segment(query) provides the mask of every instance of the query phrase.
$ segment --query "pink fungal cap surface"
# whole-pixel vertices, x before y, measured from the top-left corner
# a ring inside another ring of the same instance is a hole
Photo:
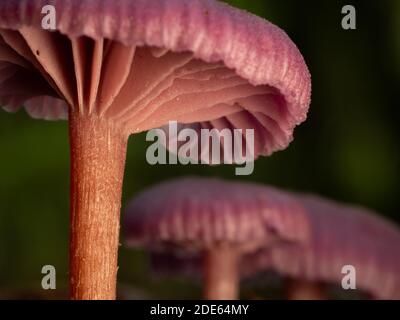
[[[144,246],[154,250],[168,251],[172,249],[175,253],[191,256],[221,244],[226,244],[238,250],[242,254],[248,254],[280,242],[298,242],[307,239],[309,232],[307,221],[300,207],[288,197],[272,188],[250,183],[238,183],[219,180],[193,177],[178,179],[162,183],[137,195],[127,207],[123,224],[126,243],[131,246]]]
[[[311,84],[309,72],[300,52],[284,31],[262,18],[213,0],[42,0],[1,0],[0,6],[0,103],[9,111],[16,111],[22,104],[34,118],[65,119],[69,112],[105,117],[118,124],[129,134],[162,126],[171,119],[187,126],[200,125],[206,128],[255,129],[255,155],[268,155],[275,151],[286,148],[292,139],[294,127],[306,119],[310,98]],[[41,28],[43,16],[42,9],[45,5],[53,5],[56,11],[56,31],[52,32]]]
[[[341,286],[342,279],[347,274],[342,272],[342,267],[349,265],[354,266],[356,273],[356,288],[368,293],[374,298],[381,299],[400,299],[400,252],[399,248],[400,240],[400,231],[398,227],[367,209],[341,204],[311,195],[295,195],[303,207],[311,228],[309,240],[296,243],[278,244],[263,253],[257,255],[257,264],[267,267],[293,278],[331,283]]]
[[[352,265],[356,271],[356,288],[365,292],[378,299],[400,299],[400,249],[400,231],[398,227],[368,209],[339,203],[316,196],[292,193],[261,185],[193,177],[174,180],[162,183],[141,193],[133,199],[127,208],[123,224],[126,241],[129,246],[143,246],[151,249],[152,269],[167,273],[179,271],[191,275],[199,274],[201,266],[199,252],[210,248],[214,245],[225,242],[237,247],[244,257],[240,265],[241,276],[251,276],[261,271],[275,271],[283,276],[302,280],[329,283],[340,286],[343,278],[342,267]]]

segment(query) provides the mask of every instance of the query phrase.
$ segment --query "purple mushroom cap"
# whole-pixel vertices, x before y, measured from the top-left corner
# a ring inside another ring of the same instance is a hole
[[[311,86],[310,75],[301,54],[285,32],[262,18],[213,0],[96,0],[55,0],[51,1],[29,0],[22,1],[1,0],[0,7],[0,103],[9,111],[16,111],[22,104],[34,118],[58,119],[67,117],[67,107],[78,113],[98,114],[119,123],[130,134],[162,126],[170,120],[175,120],[188,127],[246,129],[255,129],[255,155],[267,155],[287,147],[291,140],[294,127],[305,120],[310,101]],[[56,33],[41,29],[43,6],[51,4],[56,8]]]
[[[320,281],[340,285],[346,273],[342,273],[342,268],[349,265],[355,268],[356,274],[356,288],[368,293],[374,298],[383,299],[400,299],[400,251],[398,247],[400,240],[400,228],[370,210],[360,207],[341,204],[312,195],[295,195],[303,207],[310,225],[311,234],[309,240],[290,244],[279,244],[261,254],[257,255],[257,264],[273,269],[286,276],[311,281]]]
[[[242,276],[251,276],[261,271],[274,271],[285,277],[307,282],[340,284],[345,275],[342,271],[343,266],[352,265],[356,271],[356,288],[380,299],[400,299],[400,252],[398,248],[400,241],[400,231],[398,227],[368,209],[339,203],[316,196],[292,193],[261,185],[200,178],[184,178],[163,183],[139,194],[127,207],[124,224],[126,241],[128,245],[147,247],[151,249],[151,263],[155,271],[167,273],[177,271],[192,275],[200,274],[201,257],[198,253],[220,242],[226,242],[240,248],[242,256],[240,270]]]
[[[186,257],[194,257],[200,252],[210,249],[220,244],[226,244],[233,247],[242,255],[249,255],[261,249],[280,243],[305,241],[309,233],[309,226],[301,207],[288,196],[272,188],[250,183],[229,182],[217,179],[195,178],[182,178],[162,183],[137,195],[127,206],[123,225],[126,242],[128,246],[146,247],[156,251],[168,251],[172,249],[177,255],[181,254]],[[242,259],[243,263],[242,269],[244,273],[249,274],[251,269],[257,269],[253,261]]]

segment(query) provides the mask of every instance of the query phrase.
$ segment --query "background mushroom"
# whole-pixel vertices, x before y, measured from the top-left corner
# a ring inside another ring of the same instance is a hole
[[[294,127],[306,118],[310,97],[310,76],[301,54],[283,31],[266,21],[253,15],[212,0],[146,0],[129,1],[125,0],[58,0],[52,1],[56,14],[56,32],[41,29],[43,2],[38,0],[18,1],[5,0],[0,3],[0,103],[9,111],[16,111],[23,103],[29,113],[36,118],[55,119],[69,117],[71,156],[71,208],[70,275],[71,297],[75,299],[115,299],[120,201],[128,135],[161,126],[171,119],[190,125],[198,122],[206,127],[255,128],[256,154],[268,154],[286,147],[291,140]]]
[[[238,297],[240,274],[254,273],[256,268],[256,260],[252,258],[252,254],[281,242],[303,242],[308,233],[307,221],[300,210],[293,208],[296,204],[287,197],[272,189],[254,184],[227,182],[215,179],[185,178],[162,183],[136,196],[128,206],[124,220],[124,227],[126,242],[129,246],[143,246],[152,250],[172,251],[176,255],[181,254],[189,259],[203,262],[204,297],[208,299],[234,299]]]
[[[311,234],[307,241],[295,243],[278,244],[264,253],[257,255],[258,263],[274,270],[289,278],[299,280],[288,286],[292,289],[288,296],[308,298],[300,293],[308,291],[314,294],[321,291],[320,283],[335,284],[341,287],[342,280],[349,271],[342,268],[349,265],[354,267],[357,292],[364,292],[377,299],[400,299],[400,278],[398,272],[400,268],[400,253],[398,249],[398,243],[400,243],[400,230],[397,226],[381,218],[375,213],[363,208],[341,204],[325,199],[310,195],[293,195],[298,199],[309,222]],[[314,286],[309,284],[314,282]]]
[[[240,273],[245,276],[254,276],[261,271],[272,271],[283,276],[286,294],[288,299],[329,299],[328,284],[339,286],[346,275],[341,268],[350,264],[356,269],[356,293],[367,293],[373,297],[381,299],[398,299],[400,295],[400,279],[398,272],[400,265],[400,255],[397,247],[400,240],[399,228],[366,209],[337,203],[316,196],[297,194],[255,184],[237,183],[213,179],[197,178],[185,178],[162,183],[136,196],[127,208],[124,224],[126,243],[130,246],[143,246],[150,249],[152,262],[157,271],[180,272],[191,275],[201,272],[201,256],[205,256],[205,295],[209,298],[234,298]],[[229,296],[219,295],[218,283],[222,286],[230,282]]]
[[[297,278],[286,277],[284,280],[284,288],[287,299],[292,300],[320,300],[329,299],[326,286],[324,284],[317,281],[309,281]]]

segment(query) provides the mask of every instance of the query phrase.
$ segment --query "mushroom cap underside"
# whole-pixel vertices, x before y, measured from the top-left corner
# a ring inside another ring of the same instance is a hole
[[[67,118],[67,109],[84,114],[94,114],[109,118],[122,126],[128,134],[135,133],[162,126],[171,119],[188,126],[199,123],[203,128],[254,129],[256,155],[267,155],[287,147],[291,140],[294,127],[305,120],[310,100],[311,85],[309,72],[298,49],[283,31],[269,22],[251,14],[212,0],[95,1],[57,0],[50,2],[55,7],[57,20],[56,31],[50,31],[40,28],[43,17],[41,10],[45,3],[37,0],[15,1],[3,0],[0,5],[0,103],[9,111],[16,111],[22,104],[34,118],[57,119]]]

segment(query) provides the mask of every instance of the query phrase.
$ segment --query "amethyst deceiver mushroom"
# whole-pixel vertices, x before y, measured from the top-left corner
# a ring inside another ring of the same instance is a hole
[[[256,268],[256,261],[251,256],[261,250],[280,243],[305,241],[308,231],[307,221],[300,210],[295,208],[296,203],[273,189],[254,184],[229,182],[216,179],[194,178],[183,178],[162,183],[137,195],[128,206],[125,214],[123,227],[127,245],[147,248],[153,251],[173,252],[177,255],[182,254],[203,263],[204,297],[208,299],[234,299],[238,298],[240,275]]]
[[[370,210],[360,207],[342,204],[312,195],[299,195],[293,194],[293,196],[300,205],[309,222],[311,232],[307,241],[301,241],[297,243],[280,243],[254,258],[260,267],[263,265],[280,273],[290,279],[288,295],[293,298],[307,298],[319,296],[324,297],[321,287],[322,283],[335,285],[341,287],[343,279],[349,271],[346,266],[354,267],[356,290],[377,299],[400,299],[400,252],[399,248],[400,238],[400,228]]]
[[[216,254],[212,256],[230,272],[218,272],[218,267],[212,268],[205,263],[205,272],[215,272],[212,277],[205,277],[205,297],[218,298],[218,280],[230,283],[230,297],[236,296],[239,273],[244,276],[252,276],[261,271],[274,271],[284,278],[286,292],[289,299],[328,299],[327,284],[333,284],[340,287],[348,271],[342,268],[349,265],[355,268],[356,291],[380,299],[400,299],[400,252],[398,248],[400,241],[400,228],[367,209],[338,203],[316,196],[292,193],[261,185],[200,178],[185,178],[163,183],[136,196],[127,208],[124,227],[127,245],[149,247],[155,267],[160,269],[190,274],[201,272],[201,256],[205,256],[218,245],[228,243],[224,248],[225,253],[230,247],[235,254],[230,260]],[[212,280],[216,283],[207,283]]]
[[[286,147],[291,140],[294,127],[305,120],[310,100],[310,76],[300,52],[284,32],[267,21],[251,14],[212,0],[54,0],[50,1],[32,0],[19,1],[1,0],[0,6],[0,103],[7,111],[16,111],[22,104],[34,118],[59,119],[68,117],[69,123],[71,158],[71,198],[70,277],[71,299],[115,299],[120,203],[128,135],[164,125],[170,119],[186,125],[201,123],[204,127],[255,128],[255,155],[266,155]],[[48,31],[41,28],[43,18],[42,9],[44,5],[53,5],[56,13],[56,31]]]

